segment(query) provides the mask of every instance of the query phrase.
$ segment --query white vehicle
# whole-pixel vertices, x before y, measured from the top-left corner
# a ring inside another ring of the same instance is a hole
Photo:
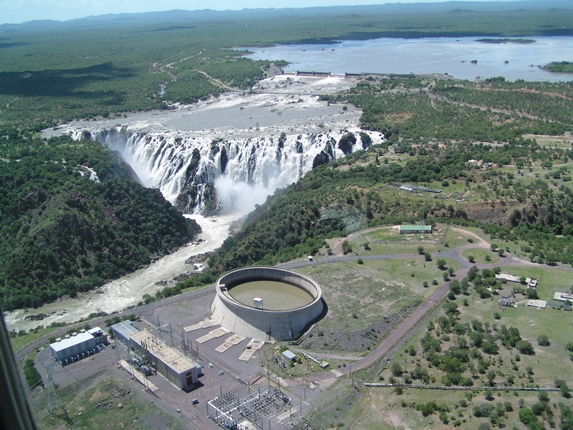
[[[308,261],[313,261],[313,257],[312,256],[308,256]]]

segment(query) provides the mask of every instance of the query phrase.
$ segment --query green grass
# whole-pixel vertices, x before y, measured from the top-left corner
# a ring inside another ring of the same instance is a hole
[[[476,319],[489,324],[493,334],[503,325],[518,328],[522,337],[534,346],[536,354],[532,356],[520,355],[520,360],[516,361],[517,349],[507,349],[500,345],[499,355],[482,355],[494,364],[491,368],[496,371],[496,383],[503,386],[508,375],[514,376],[516,387],[529,386],[552,387],[556,378],[565,379],[569,386],[573,386],[573,363],[569,358],[569,352],[565,350],[565,344],[571,341],[569,328],[573,322],[573,313],[549,309],[540,311],[523,306],[501,310],[498,305],[499,295],[480,300],[470,286],[471,296],[459,296],[456,301],[461,312],[457,321],[463,323]],[[460,428],[476,430],[481,423],[490,421],[485,418],[475,418],[472,410],[474,406],[484,403],[510,402],[514,408],[503,420],[506,428],[522,428],[518,416],[519,402],[522,398],[526,407],[538,402],[537,393],[494,392],[494,400],[487,402],[483,392],[471,392],[404,389],[403,395],[396,395],[394,388],[368,388],[359,401],[354,404],[344,419],[344,428],[384,429],[399,428],[423,429],[437,426],[442,428],[438,413],[425,417],[411,405],[435,400],[440,405],[446,404],[450,410],[447,414],[450,427],[455,419],[461,422]],[[418,364],[427,369],[433,379],[430,384],[440,385],[443,372],[429,366],[421,353],[420,340],[427,331],[427,326],[422,326],[418,332],[401,348],[393,355],[391,363],[398,362],[407,371],[411,370]],[[543,267],[522,268],[505,266],[502,271],[518,275],[537,277],[544,282],[538,288],[542,294],[551,294],[561,288],[569,273]],[[549,395],[550,404],[562,403],[573,407],[573,399],[565,399],[558,393],[552,391]],[[383,380],[375,379],[370,382],[388,382],[391,375],[389,364],[381,373]],[[541,334],[547,335],[551,343],[548,347],[538,346],[537,337]],[[455,342],[456,336],[449,332],[450,341],[442,340],[441,345],[443,351]],[[484,375],[479,374],[473,386],[484,386],[488,383]],[[500,295],[510,295],[513,283],[504,284]],[[552,408],[557,424],[559,421],[559,408]],[[525,371],[528,366],[533,369],[532,381]],[[417,353],[413,357],[407,352],[412,345]],[[432,333],[442,336],[437,325]],[[468,406],[464,407],[459,404],[462,399],[467,401]],[[461,305],[464,298],[468,300],[469,307]],[[502,316],[499,320],[494,318],[496,311]],[[515,301],[523,299],[519,294]]]
[[[58,389],[58,393],[67,409],[69,417],[73,420],[73,427],[84,429],[102,429],[106,428],[141,429],[162,428],[181,429],[187,428],[182,419],[169,416],[163,412],[152,402],[142,396],[139,389],[135,389],[129,384],[118,381],[111,375],[96,375],[80,382]],[[42,393],[35,397],[32,406],[35,411],[35,418],[40,428],[49,430],[63,428],[65,421],[60,417],[55,417],[49,414],[44,406],[47,400],[46,393]],[[121,402],[122,408],[117,407]]]
[[[452,228],[455,226],[449,226],[444,239],[444,243],[448,244],[450,248],[456,248],[460,246],[468,244],[468,239],[475,241],[476,240],[472,235],[462,231],[456,231]]]
[[[403,286],[413,293],[425,297],[430,295],[444,282],[442,275],[443,271],[438,268],[435,261],[426,262],[422,256],[410,259],[379,260],[364,263],[365,266],[375,269],[383,278],[395,284]],[[460,265],[454,260],[445,258],[447,267],[452,267],[457,271]],[[438,286],[431,285],[434,279],[438,281]],[[429,287],[425,288],[422,283],[428,281]]]
[[[502,266],[501,269],[503,273],[508,273],[512,275],[537,278],[539,280],[539,284],[537,288],[537,292],[540,299],[545,300],[552,300],[555,292],[568,292],[573,284],[572,277],[572,272],[569,270],[563,270],[547,266],[536,265],[528,267]],[[518,285],[509,283],[505,285],[511,286]]]
[[[340,263],[336,264],[310,266],[298,270],[309,276],[322,286],[323,296],[329,307],[329,314],[317,324],[317,327],[332,329],[336,328],[344,332],[351,332],[360,330],[380,320],[385,316],[399,310],[415,301],[417,295],[404,287],[390,276],[383,276],[376,270],[372,270],[369,264],[359,265],[355,263]],[[353,314],[359,314],[360,318],[352,318]]]
[[[43,328],[36,331],[31,331],[26,335],[13,338],[9,338],[12,346],[13,352],[16,352],[31,342],[43,336],[53,332],[61,328],[59,327],[46,327],[48,328]]]
[[[502,259],[497,253],[490,250],[486,250],[482,248],[470,248],[462,252],[462,255],[464,258],[469,260],[469,256],[473,256],[476,263],[479,264],[489,264],[496,263]],[[489,256],[489,260],[485,259]]]
[[[418,247],[422,246],[425,252],[433,253],[445,249],[444,244],[447,230],[447,226],[441,225],[437,225],[432,234],[399,234],[398,229],[391,226],[387,226],[371,231],[362,234],[350,242],[353,252],[359,255],[409,254],[418,254]],[[368,249],[365,248],[364,244],[368,244]]]

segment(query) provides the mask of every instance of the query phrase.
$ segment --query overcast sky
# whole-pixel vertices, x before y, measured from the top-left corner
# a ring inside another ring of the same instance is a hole
[[[129,13],[170,10],[175,9],[195,10],[201,9],[226,10],[230,9],[239,10],[245,8],[271,8],[323,6],[398,3],[396,0],[385,1],[375,0],[248,0],[0,0],[0,23],[19,23],[34,20],[49,19],[62,21],[89,16],[111,13]],[[441,0],[400,0],[401,3],[427,2],[437,2]]]

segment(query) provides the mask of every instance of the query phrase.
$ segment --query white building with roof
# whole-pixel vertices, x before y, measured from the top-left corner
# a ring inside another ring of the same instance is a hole
[[[84,332],[79,333],[50,344],[52,355],[56,360],[62,364],[67,364],[73,361],[79,360],[98,351],[101,347],[99,345],[106,345],[108,341],[106,333],[100,327],[96,327]]]
[[[110,328],[113,339],[114,339],[122,344],[127,348],[130,346],[130,336],[140,331],[134,327],[132,321],[126,320],[111,326]]]
[[[156,370],[172,383],[181,389],[188,391],[198,381],[198,377],[202,374],[201,366],[174,348],[170,347],[157,337],[148,331],[140,331],[130,336],[132,347],[139,353],[145,354]]]

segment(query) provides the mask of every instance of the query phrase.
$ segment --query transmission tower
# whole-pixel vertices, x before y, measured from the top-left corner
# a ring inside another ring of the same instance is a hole
[[[56,387],[53,381],[52,370],[49,362],[45,360],[44,365],[46,369],[47,389],[47,408],[50,414],[56,417],[63,419],[67,422],[71,424],[73,423],[63,402],[57,392]]]

